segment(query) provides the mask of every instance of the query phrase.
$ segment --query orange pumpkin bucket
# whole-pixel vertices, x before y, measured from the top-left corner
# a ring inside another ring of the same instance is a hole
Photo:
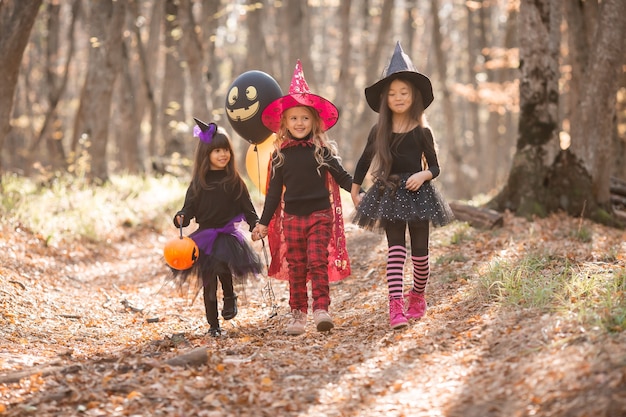
[[[179,237],[169,240],[164,247],[164,257],[168,265],[172,268],[178,270],[185,270],[191,268],[198,258],[199,250],[195,242],[191,238],[182,236],[182,226],[181,228],[181,233]]]

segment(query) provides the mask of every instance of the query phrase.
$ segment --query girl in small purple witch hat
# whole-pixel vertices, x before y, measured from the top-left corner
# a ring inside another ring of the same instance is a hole
[[[191,183],[187,190],[183,207],[173,218],[175,227],[187,226],[194,217],[200,228],[189,235],[200,249],[198,259],[191,268],[181,271],[174,270],[175,277],[182,287],[192,275],[196,275],[203,290],[206,317],[210,327],[209,332],[210,336],[219,336],[221,332],[218,316],[217,289],[217,279],[221,282],[224,297],[221,315],[227,321],[237,316],[237,296],[234,291],[233,276],[243,280],[261,273],[263,268],[260,259],[237,225],[245,220],[252,231],[259,220],[251,200],[249,192],[236,167],[231,142],[225,131],[213,123],[207,124],[195,118],[194,136],[200,138],[195,152],[193,172]]]
[[[337,154],[336,144],[328,138],[326,133],[338,120],[338,110],[330,101],[311,93],[304,77],[300,61],[298,61],[293,76],[288,94],[269,104],[262,113],[262,122],[267,128],[276,133],[275,151],[271,159],[268,186],[263,213],[257,226],[253,231],[252,239],[257,240],[268,236],[272,258],[268,273],[272,277],[289,280],[289,301],[291,317],[286,329],[287,334],[296,335],[304,333],[307,320],[308,298],[307,282],[311,281],[313,318],[318,331],[328,331],[335,326],[328,311],[330,303],[329,282],[342,279],[350,275],[349,259],[346,249],[339,187],[349,191],[352,184],[352,177],[343,167]]]
[[[416,71],[415,67],[398,42],[382,79],[365,89],[365,95],[369,106],[379,115],[377,124],[370,131],[366,146],[356,166],[351,195],[357,209],[354,221],[363,228],[384,230],[388,243],[387,278],[389,297],[389,312],[390,326],[394,329],[406,327],[410,318],[419,319],[426,313],[426,303],[424,295],[430,274],[429,255],[429,222],[439,227],[453,221],[453,213],[431,181],[439,175],[440,171],[433,135],[426,121],[424,111],[434,100],[431,82],[426,76]],[[403,274],[407,253],[405,237],[407,226],[409,231],[413,269],[411,290],[403,297]],[[372,163],[373,185],[363,197],[360,191],[362,183]]]

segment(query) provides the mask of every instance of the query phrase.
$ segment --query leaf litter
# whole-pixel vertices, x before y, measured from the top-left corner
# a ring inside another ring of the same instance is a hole
[[[546,251],[602,271],[625,268],[626,259],[625,232],[590,223],[593,239],[588,243],[567,235],[581,221],[559,214],[531,222],[506,214],[503,228],[490,231],[462,229],[463,239],[451,245],[460,228],[455,224],[431,232],[431,276],[427,296],[429,307],[426,316],[401,332],[389,329],[385,275],[386,243],[382,236],[345,224],[353,275],[331,286],[331,309],[336,327],[329,333],[316,333],[310,316],[305,335],[294,337],[283,334],[289,308],[287,283],[264,278],[238,286],[240,310],[236,319],[221,322],[226,334],[218,338],[208,337],[202,298],[179,293],[168,280],[168,272],[161,253],[167,238],[145,227],[114,243],[73,242],[50,248],[42,237],[19,226],[1,225],[0,242],[0,416],[368,416],[626,416],[626,337],[623,331],[611,333],[580,323],[573,314],[528,308],[507,308],[476,294],[475,286],[494,258],[513,261],[532,251]],[[408,263],[405,284],[410,285]]]

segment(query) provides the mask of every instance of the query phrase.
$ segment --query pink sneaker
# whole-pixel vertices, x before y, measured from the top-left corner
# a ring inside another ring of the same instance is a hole
[[[390,325],[393,330],[404,328],[408,325],[408,321],[405,315],[404,310],[404,302],[402,298],[393,298],[389,297],[389,309]]]
[[[406,313],[406,317],[412,319],[419,319],[424,316],[427,307],[425,299],[424,294],[420,294],[413,291],[409,291],[405,296],[405,300],[408,301],[408,305]]]

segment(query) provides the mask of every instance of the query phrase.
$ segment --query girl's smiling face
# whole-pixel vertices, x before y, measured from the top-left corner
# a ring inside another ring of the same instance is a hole
[[[229,149],[223,148],[215,148],[210,152],[209,156],[210,170],[224,170],[230,161],[231,157],[231,153]]]
[[[286,110],[284,115],[285,119],[285,126],[294,138],[299,139],[305,138],[312,131],[313,123],[313,118],[310,110],[306,107],[302,106],[293,107]]]
[[[387,104],[392,112],[401,114],[409,111],[413,102],[412,91],[411,86],[403,80],[395,79],[390,83],[387,99]]]

